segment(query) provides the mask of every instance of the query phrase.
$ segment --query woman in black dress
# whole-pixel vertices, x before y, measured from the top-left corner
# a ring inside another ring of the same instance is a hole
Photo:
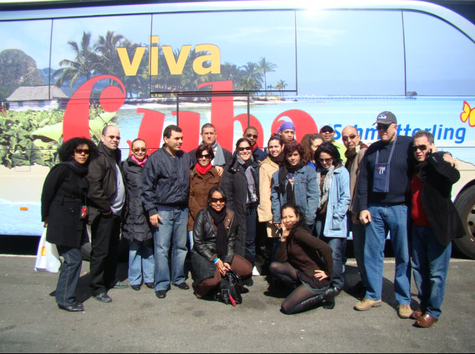
[[[45,180],[41,200],[42,221],[47,229],[46,241],[57,245],[59,253],[64,259],[61,269],[56,290],[56,301],[60,309],[73,312],[84,311],[84,306],[76,301],[76,290],[80,275],[82,262],[81,245],[87,241],[86,225],[87,217],[87,204],[86,200],[87,186],[86,175],[88,171],[87,167],[89,162],[96,154],[97,147],[91,140],[84,138],[73,138],[62,144],[58,151],[60,163],[52,168]]]

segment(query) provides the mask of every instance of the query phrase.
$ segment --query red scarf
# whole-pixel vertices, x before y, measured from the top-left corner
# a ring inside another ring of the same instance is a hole
[[[202,175],[204,175],[212,168],[212,164],[211,163],[206,166],[207,167],[202,167],[198,162],[195,167],[196,167],[197,172]]]
[[[133,155],[131,156],[134,161],[141,167],[143,168],[145,164],[145,163],[147,160],[148,156],[146,155],[142,161],[140,161]]]

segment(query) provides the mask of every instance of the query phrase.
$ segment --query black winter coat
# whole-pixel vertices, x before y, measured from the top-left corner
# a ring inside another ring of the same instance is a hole
[[[122,236],[128,240],[138,242],[143,242],[152,239],[152,232],[148,217],[145,212],[142,202],[141,194],[142,192],[142,181],[144,168],[139,166],[130,156],[127,160],[122,163],[122,171],[127,193],[127,200],[125,208],[125,216],[123,224],[123,229]]]
[[[231,165],[225,167],[221,182],[221,186],[226,193],[227,201],[226,207],[234,211],[238,227],[236,239],[235,253],[245,258],[246,238],[246,227],[247,205],[248,185],[243,166],[234,158]],[[257,163],[253,162],[252,166],[254,170],[253,174],[256,185],[257,191],[259,187],[259,166]]]
[[[111,199],[117,191],[117,175],[116,166],[120,163],[121,153],[119,149],[113,150],[106,147],[103,143],[99,143],[98,148],[98,156],[91,161],[88,169],[89,171],[87,176],[89,184],[88,198],[89,198],[91,204],[89,221],[91,224],[100,213],[106,213],[111,211],[111,206],[110,201]]]
[[[193,233],[194,241],[194,245],[191,257],[192,261],[193,277],[195,286],[205,279],[211,278],[215,275],[216,266],[213,261],[217,256],[217,228],[208,210],[205,209],[198,212],[194,225]],[[234,212],[226,207],[226,216],[224,222],[228,243],[227,255],[221,260],[225,263],[231,264],[234,258],[235,250],[237,223]]]
[[[47,234],[46,238],[48,242],[58,245],[76,248],[81,247],[85,235],[86,219],[81,219],[81,207],[86,204],[87,184],[86,176],[87,168],[82,166],[78,168],[79,164],[74,165],[74,161],[55,165],[47,176],[44,183],[41,200],[42,221],[48,220]],[[75,173],[72,169],[73,166]]]
[[[465,236],[465,230],[460,217],[451,199],[451,195],[452,185],[460,179],[460,174],[458,170],[443,160],[443,152],[430,154],[424,166],[419,174],[423,182],[420,194],[423,208],[426,215],[438,241],[445,247],[449,245],[453,239]]]

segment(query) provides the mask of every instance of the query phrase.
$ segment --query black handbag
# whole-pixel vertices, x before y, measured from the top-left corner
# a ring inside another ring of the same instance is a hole
[[[235,306],[242,303],[242,298],[241,294],[243,291],[243,287],[241,278],[235,270],[231,268],[227,273],[222,279],[220,285],[220,299],[226,304],[231,304]]]

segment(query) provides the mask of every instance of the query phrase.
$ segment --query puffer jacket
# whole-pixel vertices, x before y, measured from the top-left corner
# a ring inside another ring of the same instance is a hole
[[[123,237],[130,241],[143,242],[152,239],[152,235],[151,228],[148,217],[146,215],[142,202],[141,194],[142,190],[142,180],[144,168],[140,167],[130,156],[127,160],[122,163],[122,169],[127,192],[127,199],[124,222],[123,225]]]
[[[294,190],[296,205],[301,208],[305,216],[306,225],[311,225],[315,222],[316,214],[319,202],[319,187],[317,181],[317,176],[315,170],[307,165],[296,171],[294,175],[295,179]],[[271,195],[272,205],[273,221],[276,225],[281,223],[281,208],[287,201],[287,197],[286,193],[281,193],[279,183],[279,170],[273,174],[273,183]],[[285,191],[289,180],[285,179]]]

